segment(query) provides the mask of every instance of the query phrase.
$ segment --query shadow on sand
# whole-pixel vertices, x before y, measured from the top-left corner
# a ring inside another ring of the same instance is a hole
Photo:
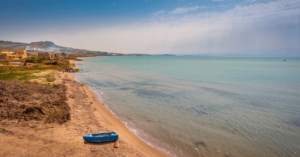
[[[84,144],[91,145],[101,145],[114,144],[115,142],[116,141],[102,142],[92,142],[84,141]]]

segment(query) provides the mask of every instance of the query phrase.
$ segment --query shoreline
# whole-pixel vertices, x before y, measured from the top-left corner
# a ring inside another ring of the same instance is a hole
[[[108,109],[97,99],[92,105],[96,108],[97,108],[103,118],[115,129],[116,129],[115,133],[119,134],[119,137],[126,138],[122,140],[126,140],[133,145],[140,149],[141,153],[145,154],[143,155],[148,155],[157,157],[162,156],[170,156],[163,152],[158,149],[151,146],[144,141],[140,138],[127,127],[125,123],[124,123],[119,119]],[[90,99],[91,98],[98,98],[97,94],[93,91],[86,85],[84,85],[83,88]],[[72,76],[70,79],[77,82],[75,78],[77,76],[73,74],[68,73]],[[93,58],[91,57],[84,57],[87,58]],[[72,61],[70,62],[74,63],[76,62]],[[75,66],[76,68],[76,64],[74,64]]]
[[[121,113],[113,109],[111,105],[106,98],[104,93],[95,87],[91,85],[86,85],[89,89],[90,90],[97,95],[98,101],[100,101],[106,109],[110,112],[118,119],[125,124],[128,129],[132,132],[139,138],[150,146],[164,153],[168,156],[175,156],[173,157],[185,156],[185,155],[177,151],[168,145],[164,143],[158,139],[155,138],[144,129],[136,125],[138,125],[139,124],[131,120],[120,116]],[[80,76],[76,76],[75,79],[78,82],[80,82]]]
[[[90,57],[76,57],[77,59],[86,58],[94,58],[98,56],[92,56]],[[100,55],[100,57],[101,57],[101,56]]]

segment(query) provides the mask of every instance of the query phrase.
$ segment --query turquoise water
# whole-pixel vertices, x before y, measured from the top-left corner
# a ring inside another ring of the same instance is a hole
[[[171,77],[199,81],[213,82],[230,83],[263,84],[267,83],[274,84],[300,84],[299,62],[300,58],[289,58],[287,62],[283,62],[283,58],[275,57],[277,58],[268,58],[262,57],[258,58],[244,57],[170,57],[154,56],[152,57],[104,57],[101,61],[101,63],[108,63],[120,65],[132,70],[147,71],[155,72],[170,76]],[[95,58],[90,58],[88,62],[99,62],[99,59]]]
[[[203,155],[210,156],[299,156],[300,150],[300,58],[275,58],[225,57],[189,57],[177,56],[167,57],[163,56],[129,57],[118,57],[87,58],[82,62],[76,62],[81,71],[78,75],[79,81],[94,87],[95,91],[101,93],[105,104],[135,133],[150,144],[174,156],[199,156]]]

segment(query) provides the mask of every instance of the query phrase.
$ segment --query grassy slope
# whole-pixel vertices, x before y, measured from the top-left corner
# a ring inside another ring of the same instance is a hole
[[[11,71],[0,71],[0,80],[7,80],[24,81],[28,81],[28,80],[41,78],[42,77],[36,76],[31,75],[34,73],[38,73],[44,71],[44,70],[13,70]],[[45,69],[45,70],[49,70],[50,69]]]

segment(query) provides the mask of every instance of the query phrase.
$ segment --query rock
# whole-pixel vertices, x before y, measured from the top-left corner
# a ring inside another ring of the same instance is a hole
[[[206,143],[202,142],[195,142],[194,145],[197,149],[199,146],[206,147],[207,147]]]

